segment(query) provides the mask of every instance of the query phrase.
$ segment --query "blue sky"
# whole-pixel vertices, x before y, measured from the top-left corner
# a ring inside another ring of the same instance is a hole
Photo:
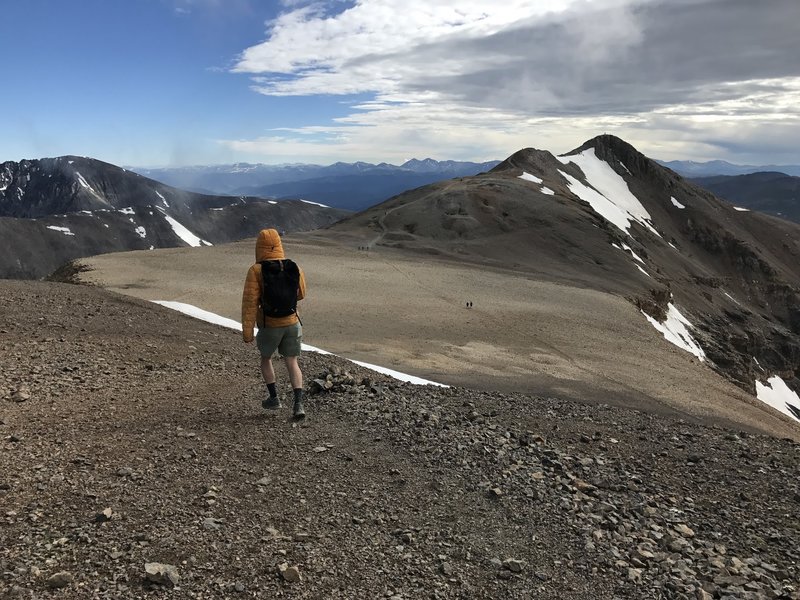
[[[0,161],[77,154],[130,166],[174,166],[191,164],[365,161],[399,163],[411,157],[471,160],[502,159],[524,146],[566,152],[599,133],[615,133],[655,159],[723,159],[741,163],[800,163],[800,41],[795,30],[800,18],[800,3],[795,0],[525,0],[404,0],[303,1],[219,0],[0,0],[2,69]]]

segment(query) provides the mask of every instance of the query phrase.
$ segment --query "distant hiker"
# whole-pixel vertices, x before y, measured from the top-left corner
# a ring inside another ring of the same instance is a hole
[[[254,326],[258,324],[258,332],[255,337],[261,356],[261,371],[269,392],[262,402],[262,408],[273,410],[282,408],[277,394],[275,373],[271,359],[276,350],[283,356],[294,393],[293,415],[297,418],[304,418],[303,377],[297,360],[301,353],[302,325],[297,313],[297,302],[305,297],[305,281],[303,271],[292,261],[285,258],[279,233],[274,229],[263,229],[258,235],[256,243],[256,263],[251,266],[247,274],[242,297],[242,325],[244,343],[251,343],[254,339]]]

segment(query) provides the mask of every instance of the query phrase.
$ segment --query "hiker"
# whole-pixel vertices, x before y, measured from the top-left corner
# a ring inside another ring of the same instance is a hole
[[[293,414],[296,419],[305,417],[303,390],[303,377],[298,361],[301,352],[302,326],[296,310],[297,302],[305,297],[305,281],[303,272],[294,262],[285,258],[279,233],[274,229],[264,229],[258,234],[255,253],[256,263],[251,266],[247,274],[242,297],[242,326],[244,343],[250,343],[255,339],[261,355],[261,371],[268,390],[267,396],[262,400],[262,407],[269,410],[278,410],[281,406],[276,387],[276,378],[271,357],[277,350],[284,359],[294,394]],[[258,324],[258,332],[254,339],[254,326]]]

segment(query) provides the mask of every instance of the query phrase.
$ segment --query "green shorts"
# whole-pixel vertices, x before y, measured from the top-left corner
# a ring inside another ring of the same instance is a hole
[[[301,355],[302,330],[302,326],[299,322],[289,326],[272,328],[266,327],[259,329],[256,338],[257,347],[263,357],[271,357],[277,349],[281,356],[287,356],[292,357]]]

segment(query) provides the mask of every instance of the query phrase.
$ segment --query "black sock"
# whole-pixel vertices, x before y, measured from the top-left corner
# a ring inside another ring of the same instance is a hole
[[[270,397],[275,397],[277,396],[276,383],[268,383],[267,386]]]
[[[294,401],[298,401],[302,400],[303,396],[303,389],[301,388],[295,388],[293,389],[294,395]]]

